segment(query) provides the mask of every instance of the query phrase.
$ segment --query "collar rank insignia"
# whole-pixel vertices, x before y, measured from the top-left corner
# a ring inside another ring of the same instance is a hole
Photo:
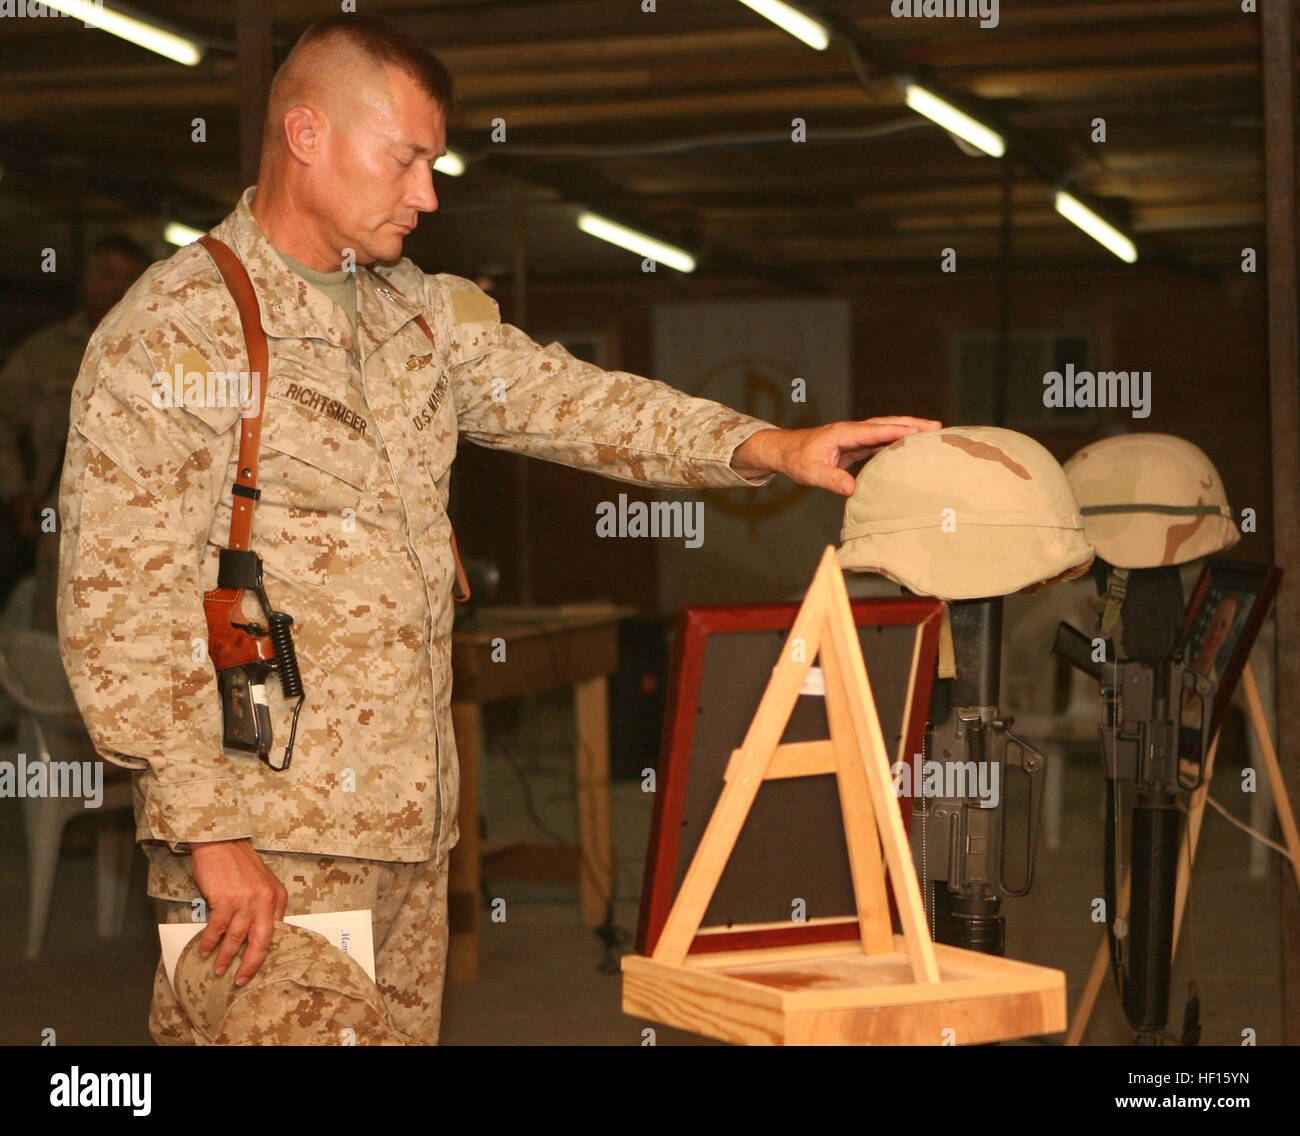
[[[413,371],[426,366],[430,363],[433,357],[432,353],[419,356],[413,354],[409,356],[405,366],[408,371]]]

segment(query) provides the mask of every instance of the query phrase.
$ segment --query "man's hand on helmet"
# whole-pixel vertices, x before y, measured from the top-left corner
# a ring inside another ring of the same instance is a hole
[[[899,438],[915,433],[940,429],[941,423],[934,420],[898,416],[839,422],[803,430],[764,429],[751,436],[733,453],[732,468],[744,478],[753,479],[774,472],[782,473],[798,484],[826,489],[847,497],[854,493],[855,479],[847,470]]]

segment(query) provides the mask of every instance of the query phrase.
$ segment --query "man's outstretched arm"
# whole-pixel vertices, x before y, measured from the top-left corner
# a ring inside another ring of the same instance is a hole
[[[441,288],[454,347],[450,370],[461,436],[480,445],[519,452],[640,485],[671,488],[735,487],[766,484],[777,471],[800,483],[850,495],[855,481],[846,469],[897,438],[940,425],[930,420],[896,417],[837,423],[805,430],[785,430],[706,399],[692,397],[661,382],[625,372],[605,370],[574,358],[557,343],[542,348],[518,328],[501,322],[496,303],[472,283],[455,276],[429,277],[434,297]]]

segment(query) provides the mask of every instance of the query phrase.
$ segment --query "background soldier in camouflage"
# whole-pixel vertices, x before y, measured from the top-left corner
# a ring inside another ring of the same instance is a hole
[[[198,953],[217,951],[213,975],[222,976],[246,941],[234,982],[246,983],[266,959],[274,922],[287,913],[372,906],[378,979],[395,1024],[414,1043],[436,1042],[446,943],[446,856],[457,838],[458,771],[449,706],[452,560],[446,502],[458,436],[652,487],[764,485],[773,472],[848,495],[855,484],[846,469],[882,444],[937,423],[896,417],[789,432],[625,372],[604,372],[500,322],[495,302],[466,279],[426,274],[401,256],[403,238],[436,203],[430,164],[443,153],[452,82],[439,61],[380,21],[350,15],[313,26],[279,70],[272,88],[258,184],[214,231],[249,269],[271,348],[252,548],[264,558],[272,603],[293,615],[306,696],[291,769],[278,774],[248,755],[226,755],[200,597],[216,583],[217,553],[228,533],[240,407],[166,403],[187,374],[247,370],[237,310],[206,252],[197,244],[152,267],[92,340],[73,396],[71,441],[63,480],[60,624],[65,664],[91,734],[104,756],[135,769],[138,834],[150,858],[149,894],[173,902],[168,919],[188,918],[191,899],[206,897],[210,919]],[[163,976],[158,979],[151,1026],[158,1041],[196,1041]],[[275,683],[268,687],[277,743],[286,739],[289,713]],[[414,321],[422,313],[433,330],[432,345]],[[340,271],[349,249],[361,270]]]
[[[32,626],[52,632],[55,628],[55,586],[57,574],[57,533],[43,531],[35,516],[45,508],[56,509],[59,477],[69,426],[69,399],[88,342],[97,324],[124,295],[151,260],[145,250],[125,236],[111,236],[94,244],[80,282],[81,308],[71,317],[53,322],[22,343],[0,373],[0,500],[4,505],[5,552],[0,552],[0,574],[18,569],[18,564],[5,565],[25,541],[38,541],[35,559],[36,591],[33,601]],[[0,605],[13,581],[0,580]]]

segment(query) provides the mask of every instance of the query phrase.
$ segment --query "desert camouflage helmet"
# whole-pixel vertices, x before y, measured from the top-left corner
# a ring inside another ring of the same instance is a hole
[[[259,970],[244,988],[233,985],[244,948],[221,977],[214,974],[215,952],[205,960],[197,953],[202,936],[197,934],[187,944],[176,965],[174,987],[177,999],[201,1042],[216,1045],[403,1045],[406,1039],[393,1027],[379,989],[358,963],[317,933],[276,921],[271,946]]]
[[[1116,567],[1132,569],[1176,565],[1228,549],[1239,539],[1222,482],[1213,464],[1202,450],[1184,439],[1155,432],[1115,436],[1090,444],[1071,457],[1064,467],[1098,556]]]
[[[1045,448],[1024,434],[996,427],[952,427],[903,437],[871,459],[858,475],[856,489],[846,506],[838,558],[843,568],[880,573],[918,593],[952,601],[1002,595],[1082,574],[1094,557],[1062,468]]]

